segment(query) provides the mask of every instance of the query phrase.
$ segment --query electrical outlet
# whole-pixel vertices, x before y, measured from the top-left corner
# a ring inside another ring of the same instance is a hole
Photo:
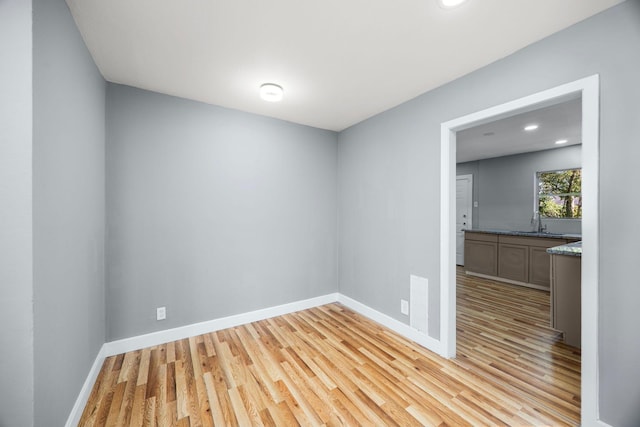
[[[157,320],[162,320],[166,319],[166,307],[158,307],[156,310],[157,316]]]
[[[405,315],[408,315],[409,313],[409,304],[407,300],[401,299],[401,313]]]

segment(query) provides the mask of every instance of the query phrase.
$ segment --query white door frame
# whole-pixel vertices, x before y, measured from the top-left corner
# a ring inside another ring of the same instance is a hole
[[[582,232],[582,299],[581,303],[582,317],[582,350],[581,421],[583,426],[604,425],[599,422],[598,373],[598,341],[599,236],[599,75],[594,75],[452,120],[441,124],[441,221],[440,252],[441,256],[440,275],[440,350],[443,357],[451,358],[456,356],[456,285],[455,262],[455,185],[456,163],[456,132],[520,112],[529,111],[556,102],[560,99],[582,96],[582,160],[583,178],[582,183],[583,205]]]
[[[470,191],[468,193],[467,201],[467,205],[469,209],[470,214],[467,221],[467,228],[473,228],[473,174],[465,174],[463,175],[456,175],[456,187],[457,185],[457,180],[462,179],[467,180],[470,187]],[[457,265],[457,252],[455,260]],[[457,242],[456,240],[456,252],[457,250]],[[464,248],[463,250],[463,259],[464,257]],[[456,204],[456,212],[457,210],[457,202]],[[456,231],[457,234],[457,228]]]

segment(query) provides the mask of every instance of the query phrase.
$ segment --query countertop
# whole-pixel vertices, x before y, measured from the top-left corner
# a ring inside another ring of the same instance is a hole
[[[574,256],[581,257],[582,251],[582,241],[568,244],[558,246],[546,249],[548,254],[555,255],[561,255]]]
[[[531,237],[553,238],[560,239],[580,239],[583,237],[579,234],[572,234],[550,233],[544,232],[540,233],[531,231],[518,231],[510,230],[488,229],[475,229],[465,229],[464,231],[489,234],[495,234],[516,236]]]

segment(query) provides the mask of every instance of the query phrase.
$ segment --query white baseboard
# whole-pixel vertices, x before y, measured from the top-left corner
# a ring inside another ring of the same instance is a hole
[[[421,345],[430,350],[442,355],[440,342],[418,331],[403,323],[339,293],[335,293],[245,313],[138,336],[105,343],[98,354],[77,399],[65,425],[67,427],[73,427],[77,426],[94,384],[106,357],[203,334],[295,312],[331,303],[338,302],[368,318]]]
[[[106,343],[106,357],[182,339],[266,319],[331,303],[336,302],[339,294],[334,293],[308,299],[240,314],[156,332]]]
[[[95,360],[83,385],[65,425],[65,427],[77,427],[93,387],[96,381],[106,357],[105,352],[105,345],[103,345],[98,353]]]
[[[64,427],[76,427],[79,422],[95,382],[106,357],[165,343],[220,330],[273,317],[291,313],[335,302],[338,300],[338,293],[333,293],[327,295],[258,310],[199,323],[105,343],[98,354]]]
[[[442,347],[441,342],[424,334],[417,330],[412,328],[408,325],[397,320],[389,316],[371,308],[353,299],[338,293],[338,302],[366,317],[392,330],[402,336],[411,340],[436,353],[442,356]]]

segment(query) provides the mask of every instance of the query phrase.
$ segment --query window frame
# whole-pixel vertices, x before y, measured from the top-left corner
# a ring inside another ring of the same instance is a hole
[[[561,172],[565,171],[580,170],[580,175],[582,179],[582,166],[576,167],[570,167],[536,171],[534,174],[534,204],[533,209],[534,215],[540,216],[540,211],[539,207],[540,199],[540,175],[546,173]],[[582,220],[582,214],[578,217],[559,217],[541,216],[541,219],[550,220]],[[582,200],[583,193],[581,184],[580,192],[574,194],[579,194],[579,196]],[[557,193],[560,194],[571,194],[569,193]]]

